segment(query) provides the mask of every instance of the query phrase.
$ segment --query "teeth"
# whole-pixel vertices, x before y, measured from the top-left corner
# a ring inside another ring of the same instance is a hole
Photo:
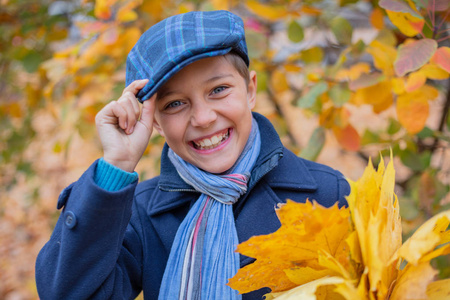
[[[194,142],[195,147],[198,149],[202,150],[206,150],[211,149],[217,146],[223,141],[227,139],[229,135],[227,130],[225,133],[216,135],[210,138],[207,138],[197,142]]]

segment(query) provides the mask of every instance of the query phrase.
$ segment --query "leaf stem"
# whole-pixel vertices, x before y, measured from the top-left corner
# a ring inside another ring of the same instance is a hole
[[[445,37],[437,40],[438,43],[442,42],[450,38],[450,35],[449,35]]]
[[[433,15],[432,24],[434,29],[435,23],[435,16],[436,18],[435,13],[435,6],[436,8],[435,4],[435,0],[433,0],[432,15]]]
[[[444,127],[447,119],[450,108],[450,79],[448,79],[446,101],[442,110],[442,113],[439,125],[437,130],[440,132],[444,132]],[[431,149],[432,153],[438,146],[439,142],[439,138],[437,137],[436,136],[432,145]]]
[[[449,8],[446,12],[446,14],[445,14],[437,28],[438,31],[440,28],[441,28],[450,12],[450,10]]]
[[[445,32],[450,31],[450,28],[446,29],[444,29],[437,32],[437,36],[438,35]]]

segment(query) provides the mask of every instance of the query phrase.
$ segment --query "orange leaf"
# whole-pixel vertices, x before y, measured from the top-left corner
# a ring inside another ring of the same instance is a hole
[[[435,80],[443,80],[449,78],[450,74],[446,71],[437,65],[432,63],[425,65],[419,70],[424,73],[427,78]]]
[[[375,113],[379,113],[385,110],[390,107],[393,103],[392,86],[390,81],[383,81],[374,85],[361,89],[357,90],[354,96],[353,100],[357,103],[363,103],[367,104],[372,105],[373,109]]]
[[[405,89],[406,92],[412,92],[416,90],[424,85],[426,81],[426,77],[424,73],[422,71],[419,71],[409,74],[406,84]]]
[[[239,2],[236,0],[212,0],[211,2],[216,10],[229,10]]]
[[[401,32],[407,36],[412,37],[416,35],[421,32],[425,22],[422,16],[418,12],[415,8],[414,3],[410,0],[405,1],[399,0],[381,0],[379,3],[380,7],[386,9],[388,16],[391,21]]]
[[[322,10],[319,9],[312,6],[304,5],[302,5],[301,9],[300,7],[300,12],[303,14],[307,14],[317,16],[321,15],[322,11]]]
[[[450,48],[448,47],[440,47],[440,48],[436,50],[430,61],[435,64],[439,65],[442,69],[450,73]]]
[[[135,9],[138,5],[142,4],[143,0],[130,0],[123,6],[119,8],[118,13],[117,11],[116,19],[121,22],[128,22],[136,20],[138,16],[136,12],[132,10]]]
[[[370,66],[368,63],[360,62],[347,69],[340,69],[336,75],[336,79],[339,80],[346,80],[344,81],[350,80],[352,81],[358,79],[362,74],[366,74],[370,72]]]
[[[275,21],[280,19],[289,15],[289,12],[285,6],[279,5],[269,5],[263,4],[258,1],[254,0],[248,0],[247,3],[247,7],[253,12],[259,16],[263,18],[267,19],[271,21]]]
[[[103,20],[107,20],[111,18],[112,14],[111,8],[115,1],[113,0],[96,0],[95,4],[94,13],[95,17],[96,17]]]
[[[420,132],[424,127],[429,114],[429,106],[428,101],[421,89],[420,89],[410,93],[405,93],[398,96],[397,101],[396,109],[399,122],[402,124],[409,133],[414,134]]]
[[[271,80],[271,85],[275,92],[277,93],[281,93],[285,91],[289,90],[289,85],[286,76],[286,74],[278,69],[277,69],[272,73]]]
[[[404,34],[409,37],[413,37],[422,31],[423,26],[425,22],[424,22],[423,18],[418,18],[406,13],[387,11],[387,15],[394,25]]]
[[[383,29],[384,27],[384,23],[383,18],[384,18],[382,10],[379,8],[375,8],[372,12],[370,16],[370,21],[373,27],[379,30]]]
[[[348,124],[345,128],[341,128],[337,126],[333,126],[333,132],[337,140],[341,146],[345,149],[349,151],[355,151],[359,150],[361,143],[361,139],[358,133],[352,125]]]
[[[303,68],[295,64],[286,63],[288,64],[283,65],[284,69],[288,72],[300,72],[302,69]]]

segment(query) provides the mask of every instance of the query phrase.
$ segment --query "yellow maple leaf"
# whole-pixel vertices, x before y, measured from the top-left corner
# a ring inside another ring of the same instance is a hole
[[[427,287],[427,292],[426,292],[429,299],[438,300],[445,300],[449,298],[450,292],[450,279],[443,279],[445,280],[440,280],[433,282],[430,283]]]
[[[309,281],[316,278],[325,267],[320,265],[318,250],[322,250],[339,259],[341,264],[350,267],[347,259],[342,255],[349,252],[344,245],[349,232],[348,212],[345,208],[339,209],[336,204],[330,208],[325,208],[314,202],[298,203],[289,200],[286,204],[276,211],[282,227],[274,233],[266,236],[256,236],[239,245],[237,251],[244,255],[256,258],[256,262],[239,270],[235,277],[228,284],[242,293],[268,286],[275,292],[289,289],[297,285],[294,281],[305,281],[298,278],[296,274],[299,268],[308,268],[313,269],[317,272],[309,271],[310,275],[305,274]],[[329,270],[326,274],[334,274],[335,270]]]
[[[399,211],[398,202],[394,193],[395,174],[392,159],[386,168],[384,168],[384,163],[382,159],[376,172],[371,163],[367,166],[361,178],[356,182],[350,182],[352,191],[347,199],[360,244],[363,263],[368,269],[368,276],[370,284],[370,288],[372,292],[377,291],[383,295],[387,293],[390,285],[396,274],[391,272],[392,267],[394,263],[390,261],[391,257],[401,244],[401,221],[399,215]]]
[[[324,208],[314,202],[301,204],[290,201],[276,211],[281,223],[280,229],[269,235],[253,237],[238,246],[237,252],[256,258],[256,262],[241,269],[229,282],[229,286],[244,293],[266,287],[272,288],[272,293],[266,295],[268,299],[328,299],[369,300],[394,299],[446,299],[450,293],[449,280],[434,281],[437,272],[430,265],[430,259],[450,253],[450,231],[448,227],[450,223],[450,211],[440,213],[425,223],[402,245],[402,232],[398,200],[394,192],[395,180],[392,152],[391,158],[386,167],[382,158],[377,170],[369,163],[360,179],[354,182],[350,180],[351,192],[347,198],[348,208],[338,209],[336,205],[330,208]],[[425,94],[433,95],[435,91],[429,90]]]
[[[427,261],[427,263],[423,263],[416,266],[409,265],[400,273],[390,298],[391,300],[410,299],[427,299],[426,290],[427,292],[427,286],[432,282],[434,277],[438,272],[432,268]]]
[[[318,299],[317,294],[319,288],[326,286],[339,284],[344,282],[343,278],[337,277],[325,277],[309,282],[306,284],[297,287],[285,292],[277,293],[272,293],[265,295],[267,300],[275,299],[280,300],[296,300],[300,299],[307,300]],[[334,294],[330,297],[323,297],[324,299],[337,300],[343,298],[338,294]]]

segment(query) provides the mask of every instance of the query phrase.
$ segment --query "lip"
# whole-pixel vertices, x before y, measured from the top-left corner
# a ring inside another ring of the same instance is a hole
[[[227,129],[219,131],[216,132],[212,134],[189,142],[189,146],[196,152],[200,154],[209,154],[214,152],[219,151],[225,147],[227,145],[228,145],[231,140],[232,136],[234,132],[232,128],[227,128]],[[206,138],[209,138],[215,135],[226,132],[227,130],[229,134],[229,135],[227,139],[225,141],[215,148],[205,150],[197,149],[193,146],[193,142],[195,141],[199,141]]]

